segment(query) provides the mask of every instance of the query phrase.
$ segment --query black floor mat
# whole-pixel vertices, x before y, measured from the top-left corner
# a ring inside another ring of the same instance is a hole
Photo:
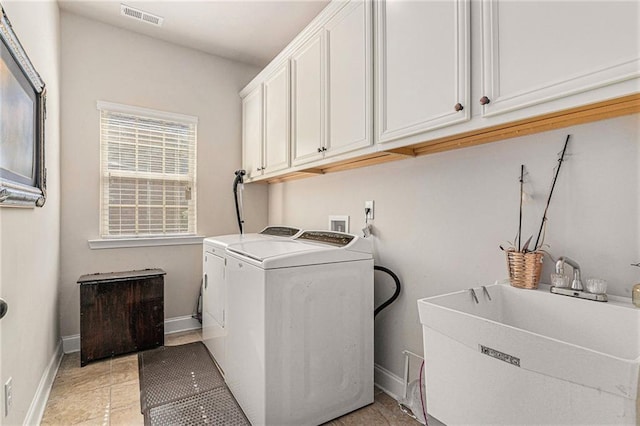
[[[203,424],[226,425],[249,425],[239,406],[227,388],[207,349],[201,341],[178,346],[162,347],[138,353],[141,409],[147,425],[196,425]]]
[[[170,403],[152,408],[145,415],[145,425],[149,426],[172,425],[208,425],[231,426],[251,426],[227,387],[223,386]]]

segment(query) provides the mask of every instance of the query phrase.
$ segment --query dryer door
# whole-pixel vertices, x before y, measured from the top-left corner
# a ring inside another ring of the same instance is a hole
[[[202,329],[203,341],[218,364],[223,371],[224,369],[226,346],[226,334],[225,325],[226,303],[225,259],[210,252],[206,252],[204,258],[204,264],[202,310],[203,329]]]

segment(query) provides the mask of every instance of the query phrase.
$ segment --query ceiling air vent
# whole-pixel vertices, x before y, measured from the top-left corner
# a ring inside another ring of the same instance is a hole
[[[125,5],[121,3],[121,15],[144,22],[157,26],[161,26],[163,22],[163,18],[159,16]]]

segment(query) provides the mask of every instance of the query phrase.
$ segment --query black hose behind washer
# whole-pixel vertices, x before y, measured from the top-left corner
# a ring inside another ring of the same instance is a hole
[[[235,178],[233,182],[233,190],[235,205],[236,213],[240,234],[243,234],[243,221],[241,217],[239,205],[238,200],[238,195],[237,190],[238,184],[243,184],[243,177],[246,173],[245,170],[240,169],[240,170],[235,171]]]
[[[399,279],[397,275],[392,271],[386,267],[374,265],[374,270],[378,270],[386,273],[392,277],[396,284],[396,288],[394,294],[377,308],[375,309],[374,314],[374,318],[384,309],[394,302],[398,297],[401,291],[401,284]]]

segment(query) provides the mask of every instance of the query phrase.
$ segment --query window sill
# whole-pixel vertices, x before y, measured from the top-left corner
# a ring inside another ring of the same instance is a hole
[[[122,248],[145,247],[167,246],[184,245],[200,245],[205,237],[203,236],[192,235],[188,236],[156,237],[123,238],[103,239],[98,239],[88,240],[89,248],[92,249],[105,249]]]

